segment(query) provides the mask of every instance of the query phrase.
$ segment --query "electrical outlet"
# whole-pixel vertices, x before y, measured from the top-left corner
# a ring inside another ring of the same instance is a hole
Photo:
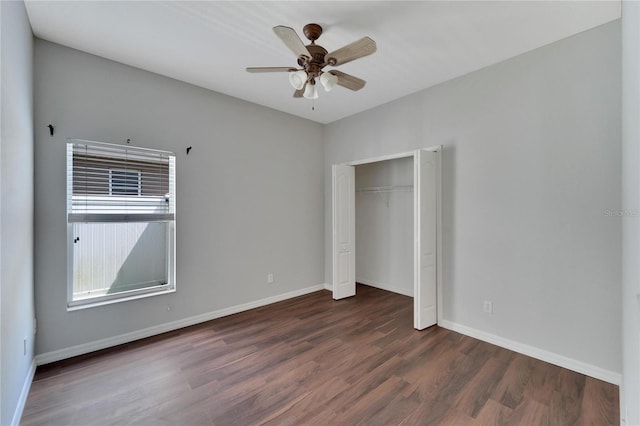
[[[273,273],[269,273],[268,275],[267,273],[267,283],[270,284],[274,282],[274,275]]]
[[[483,307],[484,313],[487,313],[492,314],[493,312],[493,306],[491,301],[484,301]]]

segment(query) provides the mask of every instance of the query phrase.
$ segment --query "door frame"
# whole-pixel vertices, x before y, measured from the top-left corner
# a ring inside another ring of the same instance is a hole
[[[415,163],[418,159],[418,151],[431,151],[436,153],[436,225],[436,296],[437,324],[439,325],[442,320],[442,308],[443,304],[442,287],[442,234],[441,193],[441,158],[443,145],[439,145],[410,151],[357,160],[341,163],[341,165],[354,166],[402,158],[412,157]],[[418,252],[419,229],[418,225],[419,205],[418,193],[415,190],[417,176],[414,174],[414,240],[414,299],[420,285],[416,262],[418,258]],[[414,324],[416,324],[417,318],[417,312],[414,306]],[[334,247],[332,243],[332,259],[335,259]],[[332,200],[335,195],[332,187]],[[335,281],[332,286],[335,290]],[[332,228],[336,225],[332,222]],[[334,233],[336,229],[331,229]]]

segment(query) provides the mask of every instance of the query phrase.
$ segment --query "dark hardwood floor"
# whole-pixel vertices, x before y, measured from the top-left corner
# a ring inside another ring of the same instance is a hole
[[[39,367],[29,394],[21,425],[212,425],[308,425],[426,425],[433,424],[466,425],[518,424],[523,425],[619,425],[618,387],[436,326],[420,332],[412,328],[412,298],[358,285],[357,297],[335,302],[328,291],[322,291],[99,352]]]

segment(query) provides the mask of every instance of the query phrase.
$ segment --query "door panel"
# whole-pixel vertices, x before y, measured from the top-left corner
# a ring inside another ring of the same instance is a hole
[[[333,298],[337,300],[355,295],[355,170],[354,166],[334,165],[332,178],[333,190],[332,202],[333,254]]]
[[[416,232],[416,252],[414,304],[414,328],[423,329],[437,323],[437,267],[437,259],[436,255],[437,241],[437,152],[419,150],[414,160],[414,176]]]

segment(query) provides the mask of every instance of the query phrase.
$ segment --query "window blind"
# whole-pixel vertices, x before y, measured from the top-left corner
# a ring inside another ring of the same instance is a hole
[[[69,223],[86,222],[147,222],[170,221],[175,220],[175,155],[171,152],[90,141],[76,140],[69,140],[67,146],[67,210]]]

